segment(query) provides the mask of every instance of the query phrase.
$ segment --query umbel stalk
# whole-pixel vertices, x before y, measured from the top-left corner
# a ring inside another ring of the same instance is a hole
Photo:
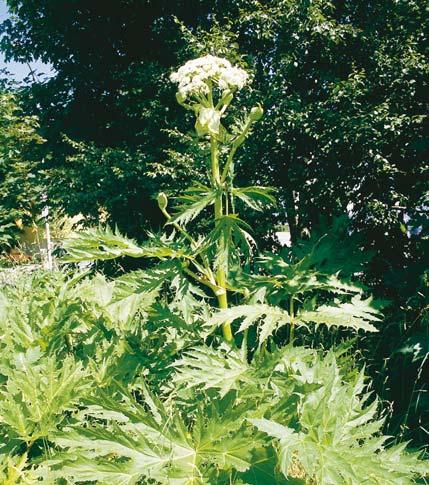
[[[217,285],[220,289],[217,291],[217,295],[219,306],[222,310],[228,308],[228,301],[226,285],[227,279],[227,270],[222,267],[217,267],[216,278]],[[210,136],[211,144],[211,159],[212,179],[215,189],[218,189],[221,184],[220,178],[219,157],[219,153],[217,141],[213,135]],[[215,224],[217,224],[223,215],[222,191],[218,190],[215,201]],[[223,335],[226,341],[230,342],[233,340],[233,336],[230,322],[224,322],[222,326]],[[224,242],[221,238],[218,243],[220,245],[224,244]]]

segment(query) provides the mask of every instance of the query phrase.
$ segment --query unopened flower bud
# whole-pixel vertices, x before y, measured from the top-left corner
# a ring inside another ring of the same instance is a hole
[[[212,108],[200,107],[199,114],[196,123],[195,127],[199,136],[204,136],[202,135],[209,134],[215,136],[219,135],[220,131],[221,123],[221,114],[217,109]]]
[[[158,205],[161,211],[165,211],[167,207],[168,203],[168,199],[165,193],[164,192],[160,192],[158,195],[157,199]]]
[[[255,122],[261,119],[263,115],[263,111],[264,112],[262,107],[259,103],[258,105],[252,108],[250,112],[250,119]]]
[[[179,91],[176,94],[176,99],[178,103],[182,105],[185,101],[186,99],[186,95]]]

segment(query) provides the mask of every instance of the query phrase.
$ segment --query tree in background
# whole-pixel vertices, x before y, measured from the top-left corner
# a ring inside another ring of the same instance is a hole
[[[39,115],[47,143],[35,157],[44,157],[52,172],[51,198],[59,200],[71,212],[83,212],[96,218],[100,210],[108,213],[110,218],[130,233],[139,233],[142,226],[147,227],[148,220],[152,225],[160,222],[156,204],[150,198],[166,182],[177,185],[177,179],[172,180],[172,170],[165,166],[165,149],[171,145],[168,134],[162,130],[175,125],[175,118],[184,119],[174,102],[173,90],[168,81],[168,71],[176,64],[175,45],[182,43],[173,16],[180,13],[187,23],[192,24],[208,14],[208,10],[199,7],[200,2],[145,2],[129,0],[116,2],[91,2],[81,1],[72,3],[44,1],[35,4],[31,2],[7,2],[13,17],[3,24],[2,48],[7,57],[22,61],[37,58],[50,63],[57,74],[46,82],[34,84],[25,90],[28,112]],[[155,176],[151,163],[158,169],[158,162],[163,162],[164,172]],[[64,135],[80,144],[70,144]]]
[[[0,95],[0,230],[0,250],[10,247],[16,240],[21,225],[32,221],[40,204],[40,199],[43,188],[36,180],[40,181],[38,170],[27,157],[34,146],[44,142],[37,132],[39,125],[36,116],[23,115],[16,96],[6,90],[1,90]]]
[[[258,174],[279,187],[287,221],[295,241],[303,229],[317,225],[320,214],[344,213],[353,204],[354,217],[372,233],[371,239],[393,251],[398,239],[407,244],[402,223],[404,212],[413,218],[419,210],[427,175],[427,141],[424,136],[425,116],[424,92],[428,69],[425,59],[427,14],[423,5],[409,0],[393,3],[387,1],[361,2],[290,2],[286,0],[226,2],[143,2],[127,0],[106,4],[102,2],[64,2],[13,0],[7,2],[15,16],[3,24],[2,48],[10,59],[27,60],[36,57],[51,63],[58,74],[45,83],[33,85],[28,92],[28,108],[40,115],[48,144],[43,148],[54,153],[53,167],[62,166],[65,155],[73,151],[62,139],[62,133],[77,141],[93,142],[99,146],[127,150],[136,161],[127,165],[129,176],[124,185],[111,152],[108,157],[117,194],[131,192],[112,211],[117,217],[127,204],[139,212],[147,208],[141,199],[155,188],[130,182],[145,175],[147,163],[168,161],[166,149],[170,141],[163,129],[184,127],[182,115],[171,102],[171,86],[166,82],[169,66],[179,63],[191,51],[223,50],[236,60],[236,49],[231,49],[230,41],[237,42],[257,77],[254,92],[270,110],[265,125],[258,130],[260,137],[247,152],[254,162],[248,178]],[[111,200],[108,176],[100,177],[94,166],[101,155],[86,151],[87,170],[94,170],[98,184],[106,183]],[[86,184],[88,196],[106,202],[94,183]],[[223,37],[206,33],[216,23]],[[196,40],[191,48],[185,47],[191,31]],[[81,170],[83,180],[88,181],[87,171]],[[180,29],[176,16],[187,29]]]

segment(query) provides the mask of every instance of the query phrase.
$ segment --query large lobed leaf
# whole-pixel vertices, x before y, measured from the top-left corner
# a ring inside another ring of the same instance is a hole
[[[49,436],[65,418],[65,411],[74,409],[83,395],[89,391],[90,386],[87,374],[80,363],[76,363],[72,357],[66,357],[60,365],[55,357],[43,357],[37,347],[25,354],[17,354],[15,358],[15,367],[8,370],[5,386],[0,392],[0,421],[13,436],[28,443],[32,443],[38,439]]]
[[[214,203],[216,196],[216,190],[201,184],[198,184],[187,189],[183,195],[176,198],[182,203],[176,208],[176,212],[173,217],[169,222],[169,224],[181,224],[186,225],[193,220],[208,206]]]
[[[329,327],[334,326],[340,326],[353,329],[374,332],[379,331],[371,322],[379,322],[381,314],[379,309],[374,306],[372,298],[364,300],[360,298],[357,294],[348,302],[343,303],[339,302],[333,305],[323,305],[312,311],[303,311],[298,315],[297,319],[305,324],[311,323],[324,324]]]
[[[219,311],[212,316],[210,323],[218,326],[226,322],[233,322],[237,320],[242,320],[237,331],[241,332],[248,329],[251,325],[258,322],[259,336],[259,342],[262,343],[277,330],[290,322],[290,317],[288,313],[280,308],[264,304],[255,304],[251,305],[240,305]]]
[[[114,232],[108,227],[104,228],[100,227],[98,228],[92,228],[77,232],[63,243],[63,249],[67,252],[63,259],[64,262],[86,262],[100,260],[108,260],[123,257],[143,258],[142,257],[162,259],[178,258],[193,259],[193,252],[179,242],[173,241],[174,233],[170,236],[152,234],[148,234],[148,238],[143,245],[139,245],[133,240],[121,235],[117,228]]]
[[[68,429],[56,434],[54,439],[57,445],[66,450],[56,455],[50,463],[59,475],[79,482],[87,480],[103,484],[134,484],[142,478],[152,479],[164,484],[190,484],[205,483],[204,478],[207,474],[207,467],[215,467],[219,470],[236,470],[244,473],[251,465],[251,453],[257,442],[251,444],[246,433],[240,429],[245,422],[243,412],[234,413],[232,409],[211,405],[197,410],[194,426],[190,429],[177,411],[167,412],[160,402],[146,391],[146,401],[150,412],[146,412],[139,406],[101,396],[93,410],[88,412],[107,423],[106,427],[99,425],[90,425],[86,428],[78,427]]]
[[[218,350],[205,346],[189,350],[184,353],[181,358],[175,361],[173,365],[176,370],[174,378],[174,382],[179,385],[183,385],[187,388],[197,387],[204,389],[218,388],[221,398],[232,389],[238,390],[241,382],[249,381],[249,377],[247,373],[249,369],[249,365],[241,353],[231,350]]]
[[[121,235],[117,228],[114,232],[108,227],[105,228],[100,227],[96,228],[91,228],[75,233],[68,239],[64,241],[63,247],[67,254],[63,259],[64,262],[77,262],[114,259],[120,257],[127,256],[139,258],[145,256],[144,250],[133,240]]]
[[[255,186],[248,186],[250,187],[237,188],[233,188],[232,193],[233,195],[242,201],[248,206],[253,209],[258,211],[262,211],[266,206],[274,206],[276,203],[276,199],[272,194],[275,189],[271,187]]]
[[[353,382],[347,383],[342,382],[338,367],[332,353],[325,359],[314,364],[322,371],[309,373],[305,366],[297,370],[299,379],[306,382],[320,381],[320,386],[316,389],[301,395],[301,401],[298,407],[297,423],[293,427],[288,423],[284,424],[274,420],[259,418],[250,420],[258,429],[275,439],[279,446],[279,460],[282,472],[287,477],[292,476],[297,469],[305,471],[306,478],[314,480],[318,485],[359,485],[363,483],[394,485],[402,485],[416,483],[418,478],[429,473],[429,466],[420,460],[418,454],[405,452],[405,445],[386,447],[387,437],[380,434],[383,421],[377,418],[378,402],[374,401],[367,405],[369,394],[365,393],[364,376],[361,372]]]

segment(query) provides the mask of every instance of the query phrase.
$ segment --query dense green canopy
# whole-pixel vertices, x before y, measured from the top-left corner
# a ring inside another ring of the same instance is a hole
[[[263,102],[267,115],[259,131],[260,136],[245,158],[251,178],[263,174],[266,181],[278,187],[294,237],[317,222],[321,214],[345,213],[347,204],[353,203],[356,216],[376,236],[393,241],[400,237],[404,211],[413,216],[422,200],[427,175],[424,163],[428,143],[424,136],[427,37],[425,31],[427,13],[422,2],[403,1],[347,2],[276,1],[265,2],[151,2],[131,1],[105,2],[9,1],[10,10],[17,15],[3,25],[2,48],[10,59],[29,60],[35,57],[52,64],[58,75],[44,83],[36,83],[27,91],[27,105],[41,120],[47,143],[43,149],[52,154],[54,167],[62,166],[67,155],[74,152],[62,139],[63,133],[74,140],[94,143],[99,147],[127,151],[133,160],[121,165],[117,159],[129,158],[121,152],[107,150],[106,168],[101,175],[95,161],[72,175],[79,200],[88,211],[115,195],[116,205],[106,208],[117,218],[130,209],[149,215],[141,199],[165,181],[148,184],[143,180],[149,163],[172,163],[165,151],[172,145],[164,129],[189,129],[171,100],[172,87],[166,76],[182,57],[206,51],[221,51],[234,58],[238,51],[255,75],[254,97]],[[189,49],[184,42],[194,35],[194,42]],[[89,150],[97,160],[101,153]],[[79,173],[85,182],[83,188],[79,182]],[[74,210],[73,200],[67,200]]]

